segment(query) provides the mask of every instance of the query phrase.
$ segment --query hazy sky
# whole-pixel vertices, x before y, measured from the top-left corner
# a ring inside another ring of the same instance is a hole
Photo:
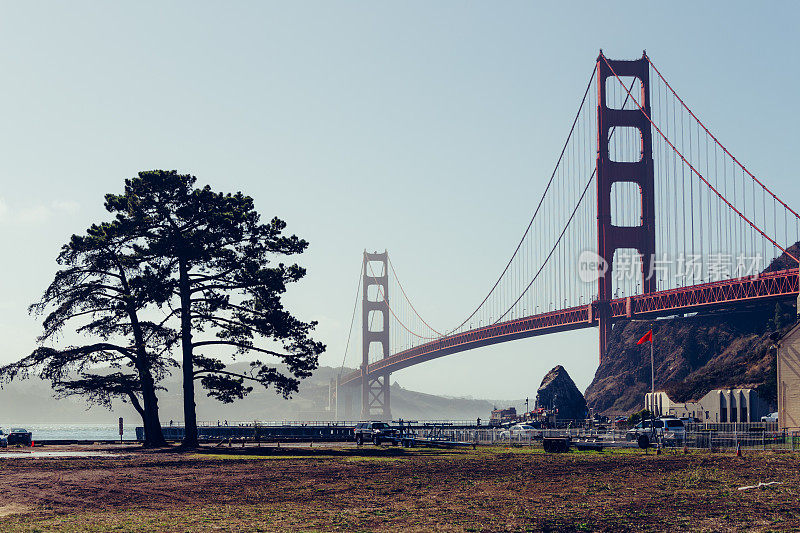
[[[643,48],[686,101],[743,163],[796,209],[800,205],[795,171],[798,62],[800,9],[796,2],[290,2],[0,2],[0,237],[3,253],[0,281],[0,364],[28,355],[41,326],[25,310],[40,295],[56,270],[54,259],[67,237],[104,218],[103,194],[122,190],[123,179],[145,169],[178,169],[221,191],[242,191],[254,197],[260,213],[284,217],[290,230],[312,243],[302,260],[310,275],[288,295],[288,303],[302,318],[319,320],[318,337],[329,345],[321,364],[341,365],[363,248],[387,250],[419,312],[437,328],[453,327],[482,299],[514,249],[557,157],[600,47],[611,58],[640,58]],[[597,367],[597,331],[592,329],[497,345],[425,363],[392,375],[402,386],[426,392],[494,398],[532,396],[545,372],[562,363],[583,390],[591,380]],[[359,341],[348,357],[350,367],[359,363]]]

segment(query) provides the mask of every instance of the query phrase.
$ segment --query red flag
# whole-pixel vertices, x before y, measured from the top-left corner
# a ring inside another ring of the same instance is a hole
[[[637,342],[637,346],[638,345],[648,342],[652,342],[653,338],[652,337],[652,329],[651,329]]]

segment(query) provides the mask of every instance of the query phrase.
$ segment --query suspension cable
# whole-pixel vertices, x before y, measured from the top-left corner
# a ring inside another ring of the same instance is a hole
[[[568,228],[583,200],[589,187],[593,181],[597,171],[597,167],[595,166],[583,191],[577,203],[565,225],[557,241],[544,261],[529,283],[516,300],[498,319],[494,324],[498,323],[503,318],[518,304],[539,276],[547,264]],[[630,96],[630,92],[637,80],[633,80],[627,94],[624,99],[621,108],[624,108],[628,101]],[[616,131],[617,125],[610,129],[608,136],[610,141]]]
[[[426,337],[415,332],[408,328],[403,322],[395,313],[389,303],[387,298],[383,291],[382,287],[378,285],[379,292],[382,299],[386,304],[387,308],[390,313],[405,330],[411,334],[419,338],[426,340],[434,340],[439,337]],[[368,261],[367,263],[370,273],[372,277],[376,277],[372,268]]]
[[[594,180],[597,168],[595,167],[576,205],[559,236],[559,237],[537,272],[517,299],[493,324],[497,324],[511,311],[527,292],[536,280],[546,265],[548,261],[560,243],[583,200],[590,186]]]
[[[656,73],[686,110],[697,122],[724,152],[745,172],[759,185],[785,208],[791,212],[794,216],[800,219],[800,215],[796,212],[778,197],[767,187],[738,161],[716,137],[710,131],[704,124],[692,111],[685,103],[668,82],[646,54],[643,54],[645,58]]]
[[[545,189],[521,239],[511,257],[500,275],[486,296],[470,315],[460,324],[445,334],[447,335],[451,334],[462,327],[475,316],[493,293],[508,270],[526,238],[551,186],[564,155],[584,105],[596,73],[597,68],[596,64],[591,75],[579,107],[555,167]]]
[[[387,255],[388,262],[395,279],[400,289],[402,294],[417,317],[430,329],[437,334],[441,336],[444,335],[428,324],[416,309],[404,290],[403,286],[398,277],[395,270],[390,258],[389,259]]]
[[[706,178],[702,176],[665,135],[646,112],[636,98],[628,91],[631,98],[637,105],[643,114],[674,151],[692,171],[696,175],[721,199],[741,218],[746,222],[754,229],[767,239],[777,248],[800,264],[800,260],[796,257],[787,251],[759,228],[735,207],[724,197],[717,190]],[[607,58],[601,54],[601,56],[610,70],[617,80],[627,92],[627,88],[611,66]],[[740,167],[746,172],[745,167]]]
[[[357,309],[363,276],[363,269],[359,269],[359,276],[357,288],[357,292],[353,308],[353,311],[349,330],[345,349],[342,362],[339,372],[340,377],[343,370],[351,339],[352,332]]]

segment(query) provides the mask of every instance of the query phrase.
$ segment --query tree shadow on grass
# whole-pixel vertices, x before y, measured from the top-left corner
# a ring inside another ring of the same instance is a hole
[[[317,458],[408,458],[426,456],[443,456],[463,454],[464,450],[454,449],[428,448],[418,447],[410,449],[398,447],[352,446],[315,446],[281,445],[272,444],[267,446],[230,447],[224,446],[204,446],[192,450],[195,454],[204,455],[240,457],[255,456],[270,456],[279,457],[283,456]]]

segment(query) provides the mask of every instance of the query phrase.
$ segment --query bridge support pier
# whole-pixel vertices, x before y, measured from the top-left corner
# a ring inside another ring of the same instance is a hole
[[[339,389],[338,397],[336,420],[353,420],[355,417],[353,406],[354,402],[354,393],[357,388],[350,386],[341,386],[340,384]]]
[[[647,117],[651,116],[650,104],[649,63],[645,54],[640,60],[628,61],[606,59],[601,52],[597,62],[598,104],[597,112],[598,132],[597,169],[597,252],[607,268],[598,276],[598,293],[597,310],[599,326],[599,346],[601,363],[606,350],[611,331],[611,311],[609,302],[613,299],[612,277],[614,254],[617,249],[635,249],[641,256],[643,294],[655,292],[655,279],[652,275],[651,263],[655,255],[655,192],[651,126]],[[637,183],[641,197],[641,213],[640,224],[636,226],[617,226],[612,223],[611,196],[613,183]],[[639,78],[642,93],[636,98],[643,109],[616,109],[609,107],[606,92],[608,77],[616,84],[615,74],[621,77]],[[618,127],[638,128],[641,141],[639,161],[612,161],[609,151],[609,141],[612,131]]]
[[[391,421],[390,396],[390,382],[389,373],[383,376],[373,377],[365,376],[362,381],[362,395],[366,392],[366,397],[362,396],[362,402],[365,401],[362,406],[362,418],[366,420],[371,420],[378,419],[382,421]]]
[[[612,328],[611,314],[608,302],[600,302],[597,309],[599,332],[599,351],[600,363],[607,350]]]
[[[391,421],[390,394],[390,373],[371,375],[367,373],[371,353],[385,359],[390,355],[389,336],[388,253],[369,253],[365,251],[363,261],[362,324],[362,366],[361,389],[362,403],[361,420],[372,420]]]
[[[328,410],[334,420],[338,419],[337,418],[338,408],[338,377],[336,378],[331,378],[329,381],[329,397]]]

